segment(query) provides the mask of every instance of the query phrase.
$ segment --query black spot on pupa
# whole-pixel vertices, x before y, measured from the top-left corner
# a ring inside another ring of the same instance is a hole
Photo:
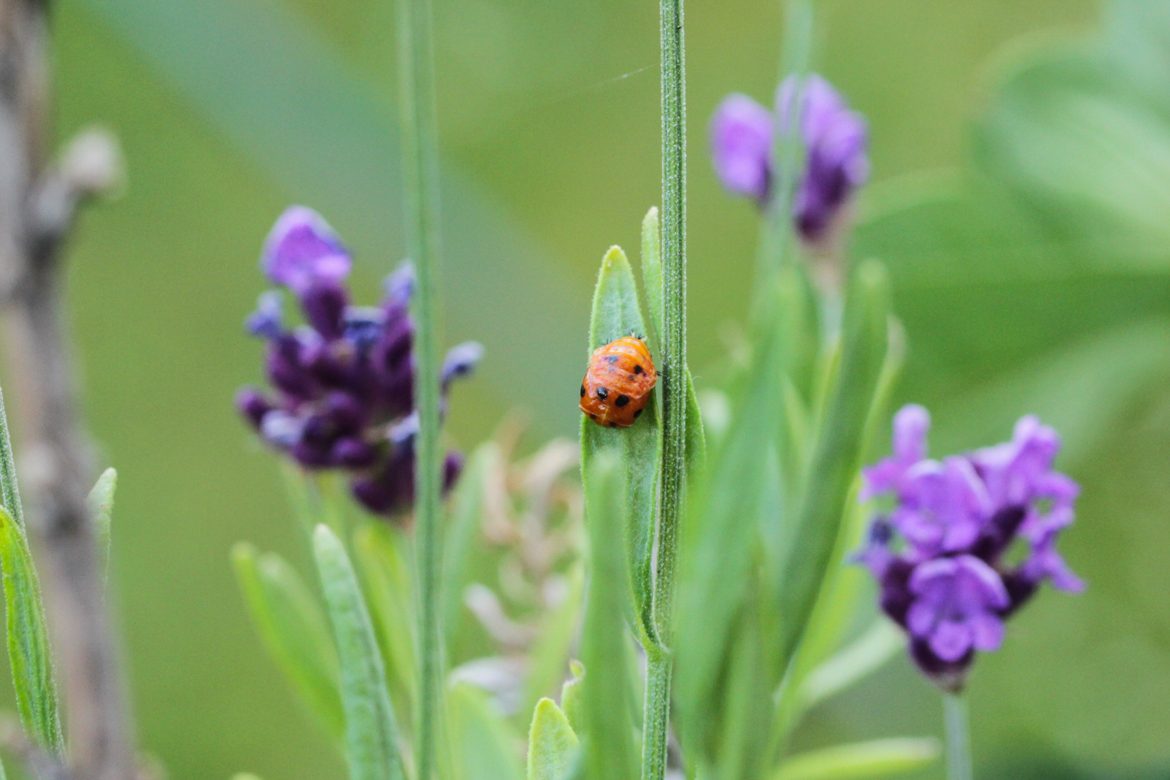
[[[616,406],[620,408],[626,406],[630,400],[629,396],[623,394],[618,396],[616,400]]]
[[[589,416],[591,420],[596,421],[597,421],[598,418],[596,414],[590,412]]]
[[[635,364],[633,371],[634,374],[637,375],[644,373],[643,367],[639,364]]]
[[[607,388],[603,387],[599,387],[596,392],[597,398],[604,400],[608,397],[608,392]]]
[[[638,409],[634,414],[634,418],[636,419],[641,415],[644,410],[645,409]]]
[[[617,426],[617,424],[615,421],[611,421],[610,423],[609,421],[609,427],[614,428],[618,427]]]
[[[586,393],[586,390],[584,385],[582,384],[580,388],[580,397],[584,397]]]

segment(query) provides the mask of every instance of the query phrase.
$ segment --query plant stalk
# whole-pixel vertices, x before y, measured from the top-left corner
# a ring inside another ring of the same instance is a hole
[[[656,566],[653,607],[658,636],[668,649],[673,640],[673,607],[679,524],[685,491],[686,429],[686,234],[685,53],[683,0],[660,0],[661,44],[662,185],[662,237],[664,318],[663,348],[663,446],[660,513],[656,545]],[[673,657],[669,652],[651,651],[645,694],[642,780],[661,780],[665,775]]]
[[[440,401],[437,325],[436,280],[440,251],[438,230],[440,210],[431,0],[398,0],[400,92],[404,178],[405,227],[409,255],[416,268],[417,286],[414,302],[417,332],[415,339],[416,373],[415,395],[419,424],[416,446],[416,551],[418,594],[419,695],[417,705],[416,757],[419,780],[429,780],[435,776],[437,733],[442,694],[443,652],[439,621],[441,462],[439,445]]]
[[[946,742],[947,780],[972,780],[973,775],[966,701],[960,693],[943,693]]]

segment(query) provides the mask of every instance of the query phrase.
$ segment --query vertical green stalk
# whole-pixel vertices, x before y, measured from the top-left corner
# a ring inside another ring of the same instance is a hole
[[[663,347],[663,445],[661,491],[661,506],[657,539],[654,615],[659,637],[668,648],[673,640],[672,615],[679,521],[682,509],[686,455],[686,282],[685,211],[686,204],[685,169],[685,59],[683,0],[660,0],[661,42],[662,186],[662,239],[664,319]],[[650,653],[645,694],[642,780],[662,780],[665,770],[673,656],[669,652]]]
[[[793,110],[789,112],[785,126],[777,125],[773,146],[774,174],[773,195],[766,211],[758,256],[761,281],[766,280],[776,269],[784,266],[793,255],[794,228],[792,214],[795,195],[804,167],[802,160],[804,149],[802,135],[799,131],[802,120],[802,99],[804,88],[804,78],[808,73],[812,55],[812,35],[814,14],[811,0],[787,0],[782,45],[779,83],[789,76],[795,76],[799,79],[793,99]],[[759,284],[758,289],[764,289],[767,285]]]
[[[431,0],[398,0],[399,63],[407,245],[417,273],[415,312],[416,399],[419,427],[416,443],[416,543],[418,594],[419,695],[417,705],[417,763],[419,780],[429,780],[435,775],[437,730],[441,708],[443,651],[439,623],[439,603],[441,467],[439,445],[439,367],[437,343],[436,276],[440,250],[438,234],[439,200]]]
[[[966,701],[961,694],[943,693],[946,742],[947,780],[972,780],[973,775],[970,748]]]

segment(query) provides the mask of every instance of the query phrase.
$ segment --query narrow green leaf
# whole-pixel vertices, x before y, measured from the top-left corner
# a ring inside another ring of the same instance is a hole
[[[23,530],[5,508],[0,508],[0,567],[3,582],[8,650],[19,717],[26,732],[39,746],[59,756],[64,756],[65,747],[58,708],[58,697],[45,618],[37,574]]]
[[[341,671],[341,691],[345,721],[346,752],[351,780],[402,780],[404,776],[397,740],[397,728],[386,684],[385,673],[368,610],[351,563],[342,543],[326,525],[318,525],[313,534],[313,549],[329,615],[332,623]]]
[[[649,313],[650,332],[655,344],[661,344],[661,338],[664,331],[663,280],[663,271],[661,255],[661,237],[658,207],[651,207],[643,219],[641,233],[641,264],[643,288]]]
[[[368,523],[358,528],[354,535],[354,553],[384,660],[386,673],[391,682],[392,699],[400,717],[409,718],[417,690],[412,592],[412,576],[404,547],[405,541],[399,531],[381,524]]]
[[[543,698],[536,704],[529,733],[527,760],[527,780],[563,780],[571,768],[579,741],[566,716],[552,699]]]
[[[20,498],[16,471],[5,406],[2,392],[0,392],[0,504],[7,509],[10,515],[20,527],[24,527],[23,509]]]
[[[583,682],[586,672],[584,665],[578,660],[570,660],[569,664],[571,677],[562,685],[561,702],[561,707],[574,731],[581,734],[585,726],[584,706],[581,699]]]
[[[659,465],[661,457],[661,429],[656,403],[647,403],[645,413],[632,427],[621,429],[601,428],[583,415],[581,420],[582,470],[587,492],[591,464],[597,452],[610,449],[619,453],[626,476],[627,502],[623,509],[618,538],[627,537],[629,577],[638,624],[644,643],[658,644],[651,610],[653,586],[652,559]],[[591,351],[622,336],[647,333],[639,304],[634,276],[626,256],[619,247],[612,247],[603,258],[593,301],[589,347]],[[656,345],[650,342],[652,352]]]
[[[340,694],[340,675],[337,656],[326,620],[316,600],[294,569],[276,554],[259,554],[250,544],[240,543],[231,551],[234,569],[252,619],[269,653],[288,679],[311,713],[318,718],[331,736],[340,742],[344,735],[345,723]]]
[[[525,683],[524,707],[530,708],[542,697],[555,690],[555,686],[564,678],[565,662],[577,637],[583,603],[585,573],[582,566],[576,565],[566,573],[567,591],[562,601],[543,621],[540,635],[528,654],[529,669]]]
[[[587,672],[583,684],[583,713],[587,738],[586,757],[587,775],[595,780],[637,777],[636,759],[629,705],[630,697],[626,664],[628,642],[623,616],[625,567],[621,550],[621,522],[625,514],[625,492],[618,458],[608,453],[600,453],[591,459],[586,488],[586,521],[588,526],[590,563],[588,598],[582,640],[583,659]]]
[[[686,428],[687,442],[686,446],[687,474],[688,479],[693,483],[699,472],[706,466],[707,450],[705,430],[700,407],[694,387],[693,378],[688,368],[687,373],[687,407],[686,411],[687,419]]]
[[[499,458],[499,448],[491,441],[476,449],[468,459],[451,496],[451,515],[450,524],[445,532],[442,599],[443,603],[443,628],[446,638],[444,647],[452,648],[465,614],[463,603],[464,590],[468,583],[469,561],[475,547],[484,507],[484,474]]]
[[[467,684],[457,684],[448,691],[446,698],[451,738],[450,742],[455,752],[456,770],[455,776],[461,780],[515,780],[523,775],[523,768],[516,750],[518,735],[509,727],[508,722],[493,706],[482,691]]]
[[[854,275],[846,304],[841,362],[814,452],[795,525],[793,539],[779,571],[784,580],[780,592],[781,644],[781,669],[786,667],[801,639],[825,577],[846,511],[846,502],[859,471],[864,434],[886,356],[889,309],[888,281],[884,269],[877,262],[866,262]]]
[[[856,778],[876,778],[902,774],[923,768],[933,762],[939,754],[939,746],[936,740],[927,738],[892,738],[832,747],[797,755],[786,761],[773,776],[772,780],[844,780]]]
[[[88,496],[88,503],[103,570],[108,575],[111,544],[112,515],[118,474],[114,468],[107,468],[100,476]]]
[[[805,707],[811,707],[848,688],[878,669],[905,646],[905,639],[884,615],[878,615],[859,637],[813,670],[805,680],[800,693],[800,697]]]
[[[782,419],[781,390],[784,382],[785,346],[780,327],[780,312],[789,293],[782,284],[775,284],[761,299],[767,303],[759,310],[771,320],[760,323],[749,369],[741,375],[732,391],[732,413],[728,427],[689,499],[682,549],[678,611],[677,672],[676,698],[687,729],[704,729],[709,720],[709,707],[720,680],[729,639],[749,583],[753,560],[758,556],[760,520],[768,490],[776,481],[775,471],[769,472],[769,454]],[[693,731],[686,736],[693,741],[705,741],[703,736]]]

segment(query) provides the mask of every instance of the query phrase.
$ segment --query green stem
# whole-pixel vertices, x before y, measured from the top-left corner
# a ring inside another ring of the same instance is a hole
[[[969,737],[969,732],[966,702],[962,694],[943,694],[946,742],[947,780],[972,780],[973,776]]]
[[[661,36],[662,191],[662,238],[664,321],[663,346],[663,452],[661,482],[661,507],[656,546],[656,566],[653,608],[659,638],[668,648],[673,640],[672,613],[679,524],[685,487],[686,429],[686,258],[685,235],[686,184],[685,177],[685,50],[683,24],[683,0],[660,0]],[[646,687],[642,780],[661,780],[665,773],[672,664],[670,653],[652,653]]]
[[[416,270],[415,318],[416,398],[419,427],[416,442],[416,545],[418,596],[419,695],[417,705],[417,763],[419,780],[429,780],[435,775],[438,719],[441,710],[443,649],[439,625],[439,601],[441,466],[439,444],[439,367],[437,341],[436,276],[439,259],[439,200],[436,119],[430,0],[398,0],[398,20],[400,63],[400,91],[407,245]]]

